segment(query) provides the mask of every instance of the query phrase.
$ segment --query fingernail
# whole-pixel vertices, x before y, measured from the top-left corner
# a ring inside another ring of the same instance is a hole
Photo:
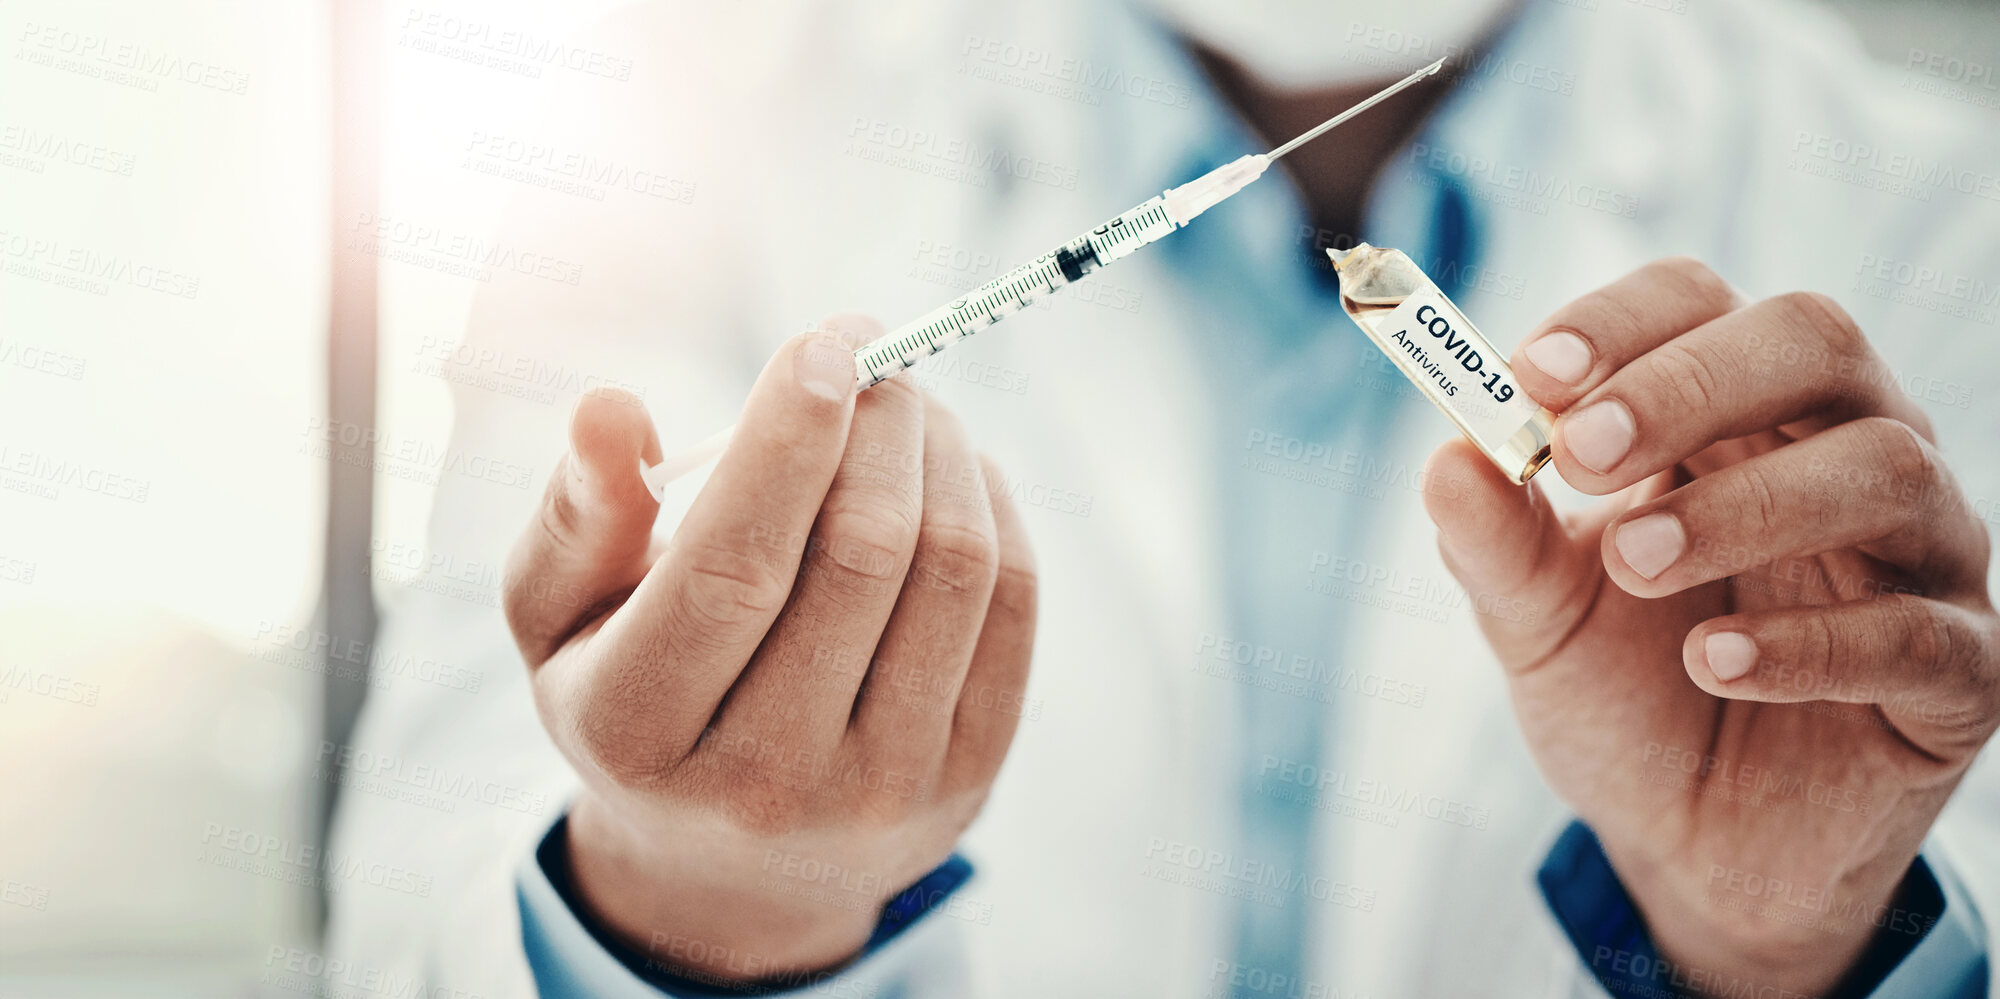
[[[1619,400],[1605,400],[1564,418],[1562,436],[1567,449],[1578,461],[1599,474],[1608,472],[1624,458],[1631,448],[1635,434],[1635,425],[1629,409]]]
[[[1614,545],[1628,566],[1648,580],[1654,579],[1679,558],[1685,546],[1685,534],[1677,519],[1670,514],[1656,513],[1633,520],[1619,527],[1614,536]]]
[[[801,340],[793,356],[795,376],[804,389],[827,400],[840,401],[853,391],[856,375],[853,353],[835,334],[819,334]]]
[[[1704,652],[1709,669],[1720,680],[1725,682],[1732,681],[1746,674],[1756,664],[1757,650],[1755,643],[1744,634],[1729,632],[1719,632],[1707,636],[1704,642]]]
[[[1589,347],[1580,337],[1568,332],[1557,332],[1538,338],[1527,345],[1524,350],[1526,358],[1545,374],[1565,384],[1574,384],[1581,381],[1591,368],[1592,359]]]

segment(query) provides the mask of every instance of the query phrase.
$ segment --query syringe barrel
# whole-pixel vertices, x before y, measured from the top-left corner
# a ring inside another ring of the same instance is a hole
[[[1033,302],[1036,291],[1051,293],[1065,283],[1057,259],[1069,246],[1044,255],[1005,274],[871,342],[854,351],[858,389],[866,389],[910,367]]]
[[[1167,212],[1164,197],[1156,197],[1126,212],[856,350],[855,355],[857,387],[864,390],[912,366],[1096,270],[1173,231],[1178,226]]]

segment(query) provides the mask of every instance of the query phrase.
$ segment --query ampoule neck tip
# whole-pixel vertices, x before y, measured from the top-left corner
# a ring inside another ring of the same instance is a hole
[[[1349,249],[1343,250],[1336,248],[1329,248],[1325,251],[1331,261],[1334,268],[1338,270],[1358,252],[1372,248],[1368,243],[1362,242]]]

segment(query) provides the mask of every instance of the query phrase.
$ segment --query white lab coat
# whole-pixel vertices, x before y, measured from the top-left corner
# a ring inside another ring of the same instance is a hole
[[[1077,60],[1103,59],[1090,19],[1062,4],[848,3],[643,7],[607,29],[628,50],[658,44],[674,58],[638,62],[631,82],[558,89],[545,127],[574,147],[667,167],[697,182],[693,202],[533,193],[516,204],[502,239],[582,266],[580,285],[499,274],[476,307],[468,341],[643,389],[670,452],[728,423],[768,350],[814,318],[854,308],[896,323],[1156,191],[1111,188],[1095,137],[1103,114],[1187,114],[1163,99],[1100,92],[1096,105],[990,79],[976,41],[991,38]],[[1224,988],[1230,901],[1139,873],[1155,838],[1226,850],[1233,839],[1237,687],[1195,668],[1203,636],[1230,636],[1205,481],[1217,451],[1202,374],[1168,325],[1183,295],[1143,253],[1102,274],[1096,303],[1070,292],[939,359],[923,379],[963,417],[977,443],[1044,498],[1023,508],[1042,571],[1041,621],[1026,719],[988,807],[963,844],[980,869],[957,919],[934,914],[892,959],[963,961],[934,984],[944,994],[1201,996]],[[2000,466],[1991,451],[2000,375],[1990,323],[1941,316],[1938,296],[1866,279],[1864,259],[1907,262],[1991,281],[2000,273],[2000,202],[1939,191],[1924,201],[1820,176],[1819,135],[1996,174],[1993,119],[1874,71],[1827,17],[1792,5],[1695,4],[1683,12],[1602,0],[1592,9],[1531,3],[1524,59],[1569,77],[1568,95],[1492,77],[1454,99],[1426,136],[1500,164],[1469,176],[1486,219],[1488,280],[1460,303],[1504,349],[1557,306],[1657,256],[1696,254],[1752,295],[1819,289],[1844,302],[1937,419],[1946,454],[1988,517],[2000,495]],[[1319,870],[1376,891],[1371,911],[1317,905],[1304,996],[1556,995],[1597,993],[1541,903],[1532,874],[1569,814],[1542,783],[1515,729],[1497,667],[1462,603],[1437,623],[1365,608],[1355,614],[1349,661],[1426,689],[1422,708],[1362,697],[1332,733],[1334,767],[1489,811],[1485,829],[1405,816],[1394,826],[1329,816]],[[415,590],[388,607],[383,645],[484,671],[477,694],[403,681],[373,693],[354,746],[524,793],[458,798],[450,811],[350,789],[337,827],[338,849],[434,878],[428,897],[341,893],[328,955],[486,997],[529,994],[514,898],[516,869],[576,781],[541,731],[498,609]],[[563,445],[564,409],[461,386],[452,446],[536,470],[533,489],[446,475],[436,495],[432,551],[500,565]],[[981,186],[863,159],[877,124],[1014,149],[1041,162],[1041,178]],[[1963,786],[1937,829],[1938,845],[1988,913],[2000,913],[2000,797],[1990,759]],[[1391,472],[1376,527],[1384,565],[1448,582],[1410,477]],[[1449,427],[1413,406],[1393,449],[1415,470]],[[1527,175],[1600,191],[1599,210],[1521,192]],[[1274,258],[1305,251],[1294,232],[1273,231]],[[1916,296],[1919,307],[1874,297],[1882,287]],[[1122,55],[1127,75],[1165,71]]]

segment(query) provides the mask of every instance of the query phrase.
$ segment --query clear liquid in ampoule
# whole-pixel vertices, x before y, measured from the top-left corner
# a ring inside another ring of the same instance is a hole
[[[1351,318],[1397,366],[1471,440],[1516,484],[1523,484],[1549,460],[1553,415],[1533,401],[1522,389],[1504,359],[1426,274],[1403,252],[1362,243],[1345,253],[1328,250],[1339,276],[1343,308]]]

